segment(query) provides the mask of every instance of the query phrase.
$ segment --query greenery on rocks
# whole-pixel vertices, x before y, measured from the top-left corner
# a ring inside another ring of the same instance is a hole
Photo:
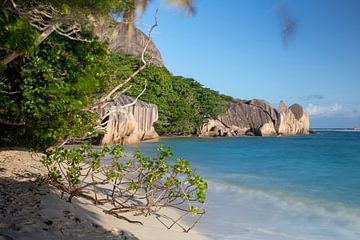
[[[4,0],[0,6],[0,146],[23,146],[47,151],[41,162],[48,168],[48,176],[44,179],[58,188],[71,199],[80,196],[93,200],[95,204],[107,204],[111,207],[106,212],[117,217],[126,211],[147,215],[158,212],[161,208],[170,207],[182,210],[187,215],[202,216],[205,212],[204,208],[207,183],[192,171],[187,160],[179,158],[172,159],[173,154],[170,149],[160,146],[158,156],[154,158],[147,157],[137,151],[133,156],[125,156],[121,146],[96,148],[84,141],[80,148],[72,148],[56,147],[57,144],[70,138],[83,140],[86,136],[97,137],[100,120],[94,109],[95,103],[117,85],[129,77],[142,64],[140,60],[132,57],[109,53],[107,45],[98,41],[87,27],[89,14],[121,13],[132,1],[110,0],[45,1],[41,0],[28,1]],[[147,67],[129,83],[132,87],[128,93],[136,96],[142,90],[144,81],[148,81],[148,87],[141,99],[158,105],[160,110],[160,120],[156,128],[162,133],[181,134],[194,132],[204,118],[217,115],[223,111],[223,100],[216,92],[204,88],[194,80],[174,76],[165,68],[153,65]],[[97,190],[105,185],[111,187],[111,191],[105,195]],[[103,165],[104,158],[111,158],[111,165]],[[172,225],[179,224],[177,219]]]
[[[151,103],[156,104],[159,109],[159,120],[155,123],[155,127],[158,133],[163,134],[179,135],[188,134],[194,134],[197,130],[205,118],[216,117],[225,112],[227,105],[224,97],[217,92],[208,88],[204,88],[201,84],[193,79],[179,76],[173,76],[166,68],[152,64],[137,75],[133,81],[128,84],[133,87],[126,93],[131,96],[137,96],[143,89],[145,79],[149,83],[146,91],[139,99]],[[131,56],[117,55],[112,58],[112,63],[121,75],[127,76],[137,68],[139,64],[139,60]]]
[[[103,96],[115,86],[129,77],[142,64],[141,60],[134,57],[109,53],[106,44],[100,43],[92,36],[91,32],[82,30],[81,37],[89,41],[77,41],[65,36],[55,33],[48,36],[40,45],[36,43],[42,34],[27,17],[23,16],[19,8],[29,10],[42,6],[46,2],[38,0],[27,3],[18,0],[16,8],[11,7],[11,1],[2,2],[0,13],[0,59],[6,58],[13,53],[21,53],[16,59],[5,65],[0,64],[0,145],[21,146],[44,149],[68,138],[80,138],[91,133],[94,137],[94,126],[98,125],[99,120],[96,114],[86,111],[87,107]],[[204,119],[208,117],[215,117],[224,112],[226,107],[223,97],[213,90],[205,88],[199,83],[192,79],[172,75],[166,68],[151,64],[139,73],[133,80],[127,84],[132,86],[126,94],[136,96],[143,90],[145,79],[147,83],[147,89],[140,99],[147,102],[156,104],[159,109],[159,120],[155,126],[157,131],[161,134],[194,134]],[[102,0],[96,1],[49,1],[48,4],[57,9],[58,17],[66,21],[76,16],[98,11],[99,14],[108,11],[121,12],[121,7],[126,8],[127,1]],[[116,1],[119,5],[114,5]]]
[[[107,89],[106,85],[111,83],[109,79],[112,72],[109,65],[109,53],[106,45],[98,42],[87,29],[91,22],[87,16],[99,16],[103,14],[120,13],[127,7],[128,1],[124,0],[68,1],[45,1],[39,0],[29,1],[5,0],[0,3],[0,136],[0,145],[31,147],[41,149],[46,148],[69,137],[81,137],[94,132],[94,127],[98,120],[96,115],[83,110]]]
[[[183,217],[187,215],[202,216],[205,212],[204,205],[206,198],[207,183],[189,167],[189,162],[181,158],[172,159],[173,152],[162,145],[158,145],[158,155],[153,158],[147,157],[138,151],[132,156],[127,156],[121,146],[115,146],[111,148],[104,146],[99,149],[95,149],[88,142],[84,142],[80,148],[71,148],[57,147],[50,151],[42,159],[42,163],[47,167],[49,174],[45,180],[62,190],[66,195],[69,202],[74,197],[84,197],[91,200],[96,204],[105,205],[106,213],[117,217],[126,212],[132,212],[138,215],[147,215],[158,212],[161,208],[168,207],[182,210]],[[112,162],[109,166],[101,164],[105,159]],[[103,187],[108,187],[110,191],[99,191]]]

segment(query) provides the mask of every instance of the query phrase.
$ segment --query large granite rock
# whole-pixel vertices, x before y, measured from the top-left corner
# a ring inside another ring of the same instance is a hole
[[[101,140],[101,144],[136,144],[146,140],[158,140],[159,137],[154,128],[153,125],[158,119],[158,109],[156,105],[143,102],[139,100],[134,105],[123,107],[126,105],[132,103],[134,99],[131,97],[123,95],[117,98],[113,103],[108,105],[99,112],[100,116],[104,116],[111,111],[109,118],[104,120],[105,121],[109,120],[106,126],[106,132]]]
[[[268,101],[255,99],[248,101],[244,101],[238,100],[230,102],[226,114],[220,116],[216,119],[209,119],[204,122],[200,129],[199,136],[225,136],[248,135],[267,136],[282,135],[309,134],[309,118],[301,106],[297,104],[291,105],[290,110],[282,100],[278,109],[273,109]]]
[[[278,116],[277,114],[277,119],[276,128],[279,135],[294,135],[296,131],[300,126],[300,124],[296,119],[294,114],[293,113],[286,105],[283,101],[281,101],[277,110]]]
[[[251,101],[236,101],[230,102],[227,113],[217,118],[228,127],[235,126],[241,129],[240,134],[246,129],[246,131],[250,129],[252,130],[259,129],[264,123],[273,121],[272,116],[273,113],[265,110],[271,108],[269,103],[263,100],[253,100]]]
[[[310,132],[309,127],[310,129],[310,123],[309,116],[303,109],[301,105],[297,104],[294,104],[289,108],[295,116],[296,119],[300,122],[301,126],[297,133],[298,134],[309,134]]]
[[[273,123],[272,122],[269,122],[265,123],[261,126],[257,132],[259,136],[272,136],[277,135],[277,132]]]
[[[199,135],[203,137],[207,137],[228,136],[235,136],[241,134],[245,134],[245,133],[247,129],[238,127],[239,126],[231,125],[230,127],[224,124],[224,123],[217,119],[206,119],[201,127]]]
[[[152,124],[158,119],[158,110],[156,105],[138,101],[135,105],[127,107],[120,107],[132,102],[133,98],[126,96],[121,96],[112,103],[99,111],[99,116],[104,116],[110,111],[112,112],[108,120],[106,127],[106,134],[102,137],[101,144],[135,144],[145,140],[157,140],[160,139]],[[116,22],[111,15],[95,19],[92,15],[89,17],[93,25],[93,32],[101,41],[110,43],[108,49],[112,52],[136,56],[141,56],[142,53],[148,39],[147,35],[138,29],[133,27],[129,30],[132,25]],[[160,52],[151,40],[146,51],[146,56],[151,56],[151,61],[156,64],[162,66],[163,62]]]
[[[129,24],[117,22],[111,16],[107,16],[95,20],[93,17],[94,32],[97,37],[102,41],[106,41],[109,43],[109,47],[108,47],[111,52],[119,53],[128,55],[141,56],[143,50],[149,37],[140,30],[136,28],[131,27],[131,30],[129,30]],[[146,55],[151,56],[151,61],[158,65],[163,66],[163,60],[161,56],[160,52],[151,40],[147,48]]]

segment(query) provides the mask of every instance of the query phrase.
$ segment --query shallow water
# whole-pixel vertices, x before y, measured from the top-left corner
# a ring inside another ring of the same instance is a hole
[[[360,132],[346,131],[324,131],[314,135],[290,137],[251,137],[204,139],[196,138],[164,138],[159,142],[173,148],[175,155],[190,159],[192,166],[209,181],[208,202],[208,213],[199,225],[200,229],[215,239],[243,239],[286,240],[311,239],[328,240],[332,239],[351,240],[360,239]],[[156,147],[159,143],[145,143],[139,146],[145,153],[154,155]]]

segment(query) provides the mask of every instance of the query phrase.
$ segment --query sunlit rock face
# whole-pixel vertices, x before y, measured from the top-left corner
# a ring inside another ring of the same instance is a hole
[[[296,104],[292,105],[289,109],[283,101],[281,101],[277,110],[277,120],[276,129],[279,135],[287,135],[308,134],[309,132],[309,117],[308,115],[303,109],[300,105]]]
[[[137,144],[143,141],[154,141],[160,139],[153,126],[153,125],[158,119],[158,109],[156,105],[143,102],[139,100],[133,105],[127,106],[134,101],[134,98],[127,96],[120,96],[111,104],[102,109],[100,113],[101,116],[105,116],[106,113],[111,112],[111,114],[104,121],[108,121],[106,128],[106,132],[101,141],[102,144]]]
[[[272,136],[277,135],[277,132],[276,132],[274,124],[271,122],[269,122],[264,124],[259,128],[258,133],[258,135],[261,136]]]
[[[108,48],[111,52],[124,54],[129,55],[137,56],[141,56],[147,41],[149,37],[140,30],[136,28],[132,28],[129,32],[129,24],[122,23],[120,22],[116,22],[111,16],[107,16],[99,19],[93,19],[94,31],[95,34],[101,41],[110,43]],[[150,41],[146,50],[146,55],[151,57],[151,62],[163,67],[163,60],[161,56],[160,52],[152,41]]]
[[[106,132],[101,141],[102,144],[136,144],[146,140],[158,140],[159,137],[153,126],[154,122],[158,120],[158,109],[156,105],[138,101],[135,105],[123,108],[121,106],[131,103],[133,98],[126,96],[121,96],[112,103],[99,111],[99,115],[103,116],[110,111],[112,112],[108,120],[106,127]],[[106,16],[99,19],[89,17],[93,21],[94,33],[100,40],[109,44],[108,49],[112,52],[136,56],[140,57],[148,41],[148,36],[136,28],[128,29],[129,25],[127,24],[116,22],[112,16]],[[163,61],[160,53],[152,41],[149,41],[145,54],[146,58],[150,57],[152,63],[163,66]]]
[[[230,102],[226,113],[220,116],[216,119],[209,119],[204,122],[199,131],[199,136],[225,136],[248,135],[265,136],[284,135],[309,134],[309,116],[300,105],[295,104],[288,108],[282,100],[278,109],[271,108],[271,104],[264,100],[254,99],[255,100],[245,101],[238,100]]]
[[[302,106],[298,104],[295,104],[291,106],[289,108],[295,116],[295,117],[300,123],[300,127],[296,132],[296,134],[309,134],[309,132],[310,122],[308,113],[305,112]]]
[[[218,117],[220,121],[224,123],[227,126],[236,126],[242,129],[259,129],[263,124],[268,122],[272,122],[275,116],[272,111],[272,109],[269,103],[263,100],[256,99],[249,101],[235,101],[230,103],[226,114]]]

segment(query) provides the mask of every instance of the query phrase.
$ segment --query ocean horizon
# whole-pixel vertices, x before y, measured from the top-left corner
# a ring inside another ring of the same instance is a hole
[[[196,227],[212,239],[235,240],[247,239],[266,240],[310,240],[356,240],[360,238],[360,132],[349,129],[315,129],[319,133],[310,135],[279,137],[242,137],[220,138],[163,138],[157,143],[143,143],[137,147],[146,154],[155,156],[157,144],[162,144],[172,148],[176,157],[182,157],[188,159],[194,169],[208,181],[209,185],[207,204],[208,209],[206,215]],[[129,147],[130,152],[135,147]]]

